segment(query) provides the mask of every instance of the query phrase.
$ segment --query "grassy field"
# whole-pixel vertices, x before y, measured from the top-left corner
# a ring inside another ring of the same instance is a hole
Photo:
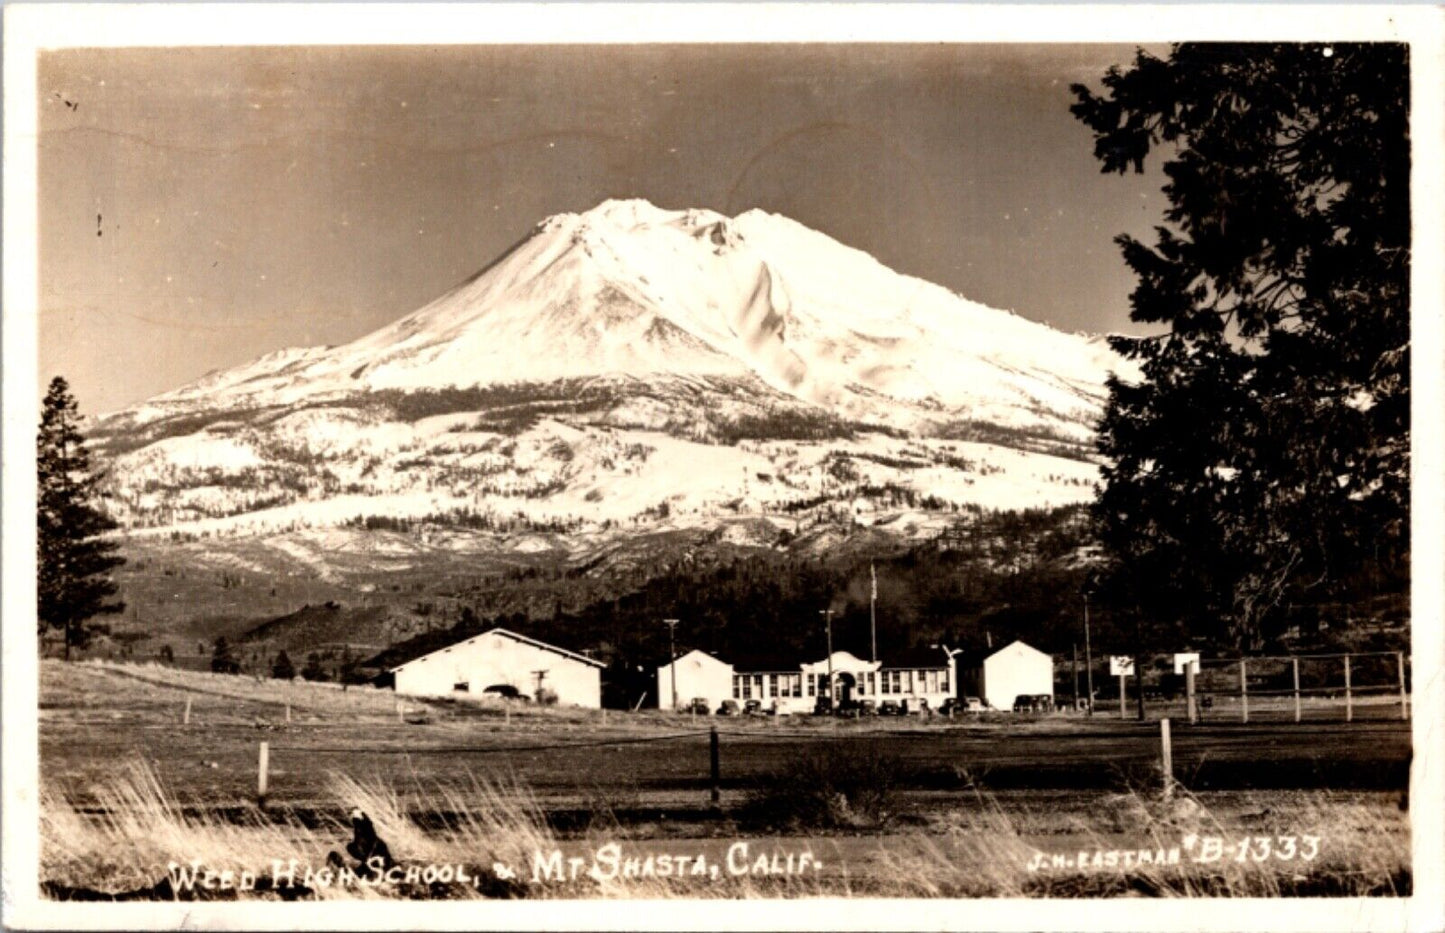
[[[1019,721],[731,719],[406,700],[378,690],[220,676],[148,665],[43,663],[40,728],[46,879],[60,884],[113,892],[153,885],[173,859],[235,866],[287,857],[317,865],[348,839],[347,812],[363,808],[399,860],[515,864],[524,876],[537,852],[560,847],[582,858],[608,842],[710,855],[715,865],[738,839],[810,853],[828,869],[699,880],[636,878],[518,886],[312,890],[308,896],[554,896],[896,894],[901,896],[1118,893],[1393,894],[1409,888],[1408,815],[1403,797],[1410,754],[1408,724],[1384,719],[1346,724],[1175,725],[1173,798],[1162,798],[1157,725],[1059,716]],[[1180,865],[1078,866],[1079,852],[1162,851],[1207,839],[1301,839],[1315,836],[1318,855],[1309,861],[1259,853]],[[721,805],[710,805],[708,728],[720,729]],[[267,808],[256,807],[257,758],[263,740],[269,749]],[[1038,852],[1069,862],[1034,864]]]

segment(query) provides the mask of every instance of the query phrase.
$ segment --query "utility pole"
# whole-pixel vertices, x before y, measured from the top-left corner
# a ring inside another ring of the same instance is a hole
[[[830,711],[833,703],[833,675],[832,656],[833,652],[831,636],[831,618],[834,610],[827,609],[819,612],[825,617],[827,644],[827,693]]]
[[[870,562],[870,580],[871,584],[870,595],[870,623],[871,645],[871,661],[876,663],[878,659],[876,636],[876,610],[877,588],[876,568],[873,562]]]
[[[1078,707],[1079,691],[1078,661],[1077,652],[1077,644],[1072,645],[1071,662],[1073,695],[1074,705],[1076,712]]]
[[[678,701],[675,664],[676,660],[675,643],[675,628],[680,620],[672,618],[663,620],[669,629],[669,648],[670,662],[669,666],[671,681],[671,707],[675,712],[678,707]]]
[[[1086,682],[1088,693],[1086,710],[1090,717],[1093,713],[1094,688],[1092,677],[1092,658],[1091,653],[1088,594],[1086,591],[1083,595],[1086,658],[1085,662]]]

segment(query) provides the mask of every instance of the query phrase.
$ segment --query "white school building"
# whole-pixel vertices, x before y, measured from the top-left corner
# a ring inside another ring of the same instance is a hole
[[[558,705],[597,709],[601,707],[601,662],[502,628],[495,628],[474,637],[427,654],[392,668],[396,693],[416,696],[482,695],[490,688],[507,689],[535,700],[543,689],[556,695]]]
[[[694,699],[702,699],[713,712],[726,700],[735,700],[740,706],[749,700],[759,700],[765,709],[784,714],[813,712],[820,696],[827,696],[830,670],[835,705],[860,700],[906,702],[912,712],[925,707],[935,709],[955,694],[957,678],[953,659],[943,649],[917,649],[880,661],[865,661],[846,651],[834,651],[833,656],[794,665],[755,663],[738,668],[701,650],[688,651],[673,663],[657,667],[657,692],[659,709],[686,708]],[[675,670],[676,708],[673,696]]]

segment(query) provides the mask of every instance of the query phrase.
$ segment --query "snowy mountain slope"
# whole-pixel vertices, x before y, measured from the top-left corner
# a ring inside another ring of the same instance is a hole
[[[775,388],[804,401],[848,411],[870,411],[856,388],[1021,425],[1076,418],[1097,406],[1112,353],[1095,342],[959,298],[940,287],[892,272],[868,256],[785,218],[753,210],[732,220],[710,211],[667,211],[636,200],[606,202],[588,213],[555,215],[503,260],[412,314],[342,347],[284,350],[154,399],[165,409],[294,403],[303,398],[360,391],[533,381],[598,374],[756,375]]]
[[[868,256],[788,219],[753,210],[732,219],[706,210],[666,211],[643,201],[608,201],[588,213],[553,216],[503,258],[426,306],[343,347],[281,350],[100,420],[92,437],[111,468],[114,509],[131,529],[242,534],[422,515],[506,534],[682,523],[702,525],[753,514],[888,524],[907,512],[1055,504],[1088,498],[1095,472],[1086,450],[1115,358],[1105,345],[962,299],[937,286],[893,272]]]

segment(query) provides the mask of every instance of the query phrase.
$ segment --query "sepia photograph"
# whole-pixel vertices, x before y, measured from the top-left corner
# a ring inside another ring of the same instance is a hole
[[[337,8],[307,7],[290,32],[283,11],[248,4],[119,22],[125,7],[68,9],[93,24],[9,6],[6,21],[4,824],[6,926],[659,926],[1430,929],[1440,918],[1439,748],[1440,684],[1440,321],[1439,258],[1440,19],[1396,9],[1245,31],[1200,28],[1214,13],[1119,30],[1121,7],[1070,33],[972,28],[962,10],[858,8],[779,4],[744,29],[737,8],[612,7],[618,23],[576,7],[372,8],[351,30]]]

